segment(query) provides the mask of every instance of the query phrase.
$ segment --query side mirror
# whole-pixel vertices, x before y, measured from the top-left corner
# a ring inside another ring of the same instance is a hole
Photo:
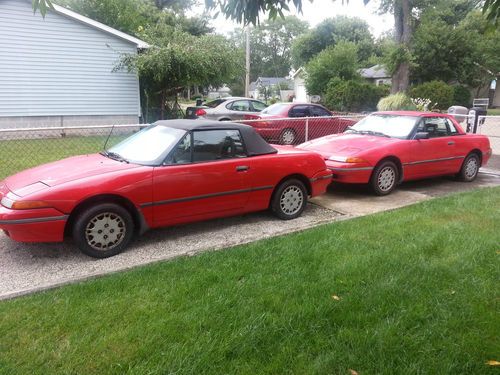
[[[414,139],[418,140],[423,139],[429,139],[429,133],[427,132],[417,132]]]

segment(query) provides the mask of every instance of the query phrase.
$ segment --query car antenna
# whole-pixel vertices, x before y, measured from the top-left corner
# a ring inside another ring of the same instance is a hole
[[[114,129],[115,125],[113,124],[109,133],[104,144],[103,149],[105,152],[106,150],[106,148],[111,135]]]

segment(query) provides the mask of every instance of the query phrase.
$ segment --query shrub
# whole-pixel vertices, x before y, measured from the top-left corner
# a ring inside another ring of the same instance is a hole
[[[465,86],[461,85],[455,85],[457,86],[453,86],[453,105],[457,105],[466,107],[470,107],[471,105],[471,93],[469,89]]]
[[[404,110],[417,110],[416,106],[412,102],[409,96],[402,92],[391,95],[381,99],[378,103],[377,108],[380,111]]]
[[[333,79],[329,81],[326,92],[324,101],[327,107],[333,110],[351,112],[371,111],[375,110],[380,98],[388,94],[389,90],[388,86],[378,86],[365,82],[354,80],[343,81],[339,79]]]
[[[438,109],[447,109],[452,105],[453,101],[454,92],[453,87],[442,81],[435,80],[428,82],[415,86],[410,89],[410,96],[413,98],[430,99],[432,104],[431,107],[434,107]]]

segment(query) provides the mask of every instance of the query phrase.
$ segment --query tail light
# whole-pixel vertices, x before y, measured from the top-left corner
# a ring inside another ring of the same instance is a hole
[[[256,120],[261,118],[260,116],[251,114],[245,114],[244,116],[244,120]]]
[[[206,115],[206,111],[205,110],[200,108],[201,109],[197,109],[195,113],[196,116],[202,116]]]

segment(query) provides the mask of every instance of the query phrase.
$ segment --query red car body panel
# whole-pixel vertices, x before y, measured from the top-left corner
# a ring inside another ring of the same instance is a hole
[[[401,169],[400,181],[405,181],[458,173],[466,156],[473,151],[480,152],[482,166],[487,163],[491,155],[490,143],[486,136],[474,134],[466,134],[453,117],[444,114],[402,111],[400,112],[379,112],[375,114],[385,114],[424,117],[441,117],[451,119],[459,134],[421,140],[391,138],[355,133],[332,135],[311,141],[298,146],[300,149],[313,150],[321,154],[325,160],[328,167],[334,174],[332,180],[344,183],[369,183],[373,170],[381,160],[391,158],[399,162]],[[351,163],[329,160],[331,157],[356,157],[364,160],[365,162]]]
[[[331,180],[331,172],[327,169],[324,161],[317,153],[278,146],[278,153],[180,165],[156,166],[144,166],[113,160],[99,154],[73,157],[27,170],[7,178],[0,185],[0,199],[6,196],[19,201],[44,201],[51,208],[25,209],[10,209],[0,204],[0,226],[12,239],[22,242],[58,242],[63,240],[66,226],[71,215],[81,203],[103,196],[118,198],[129,203],[136,211],[144,229],[191,222],[267,209],[274,190],[281,180],[293,175],[301,176],[309,184],[311,197],[324,193]],[[247,166],[249,170],[237,171],[237,166]]]
[[[246,120],[263,120],[257,121],[243,122],[252,126],[263,138],[271,142],[278,141],[283,131],[287,129],[292,129],[297,136],[296,143],[304,142],[306,138],[306,131],[308,140],[317,138],[332,134],[336,134],[344,132],[347,127],[352,125],[358,121],[350,118],[335,117],[316,117],[312,116],[307,118],[290,118],[290,111],[294,106],[312,105],[307,103],[299,103],[295,102],[284,105],[279,113],[273,114],[260,113],[257,115],[244,116]],[[334,116],[334,113],[332,113],[325,108],[321,107],[330,116]]]

